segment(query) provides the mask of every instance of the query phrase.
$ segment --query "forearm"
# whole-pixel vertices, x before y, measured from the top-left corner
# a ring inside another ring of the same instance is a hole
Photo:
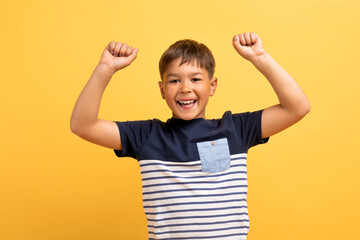
[[[98,64],[92,74],[90,78],[80,94],[74,107],[71,118],[70,125],[71,130],[75,133],[79,134],[93,124],[98,120],[98,114],[101,100],[103,93],[111,78],[113,74],[104,64]]]
[[[287,110],[295,113],[301,115],[306,114],[310,109],[310,105],[308,100],[305,94],[301,88],[285,69],[280,66],[269,54],[265,52],[264,54],[252,62],[257,69],[265,76],[271,85],[275,92],[280,102],[280,106]]]

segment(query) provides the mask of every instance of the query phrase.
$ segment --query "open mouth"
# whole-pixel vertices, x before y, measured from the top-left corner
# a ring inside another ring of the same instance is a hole
[[[196,103],[196,100],[192,100],[190,101],[177,101],[178,104],[182,107],[190,107]]]

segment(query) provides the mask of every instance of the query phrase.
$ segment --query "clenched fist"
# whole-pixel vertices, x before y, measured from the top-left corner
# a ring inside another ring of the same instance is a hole
[[[259,36],[255,33],[250,32],[252,33],[244,32],[246,33],[235,35],[233,38],[233,45],[237,52],[243,57],[248,60],[252,62],[253,61],[258,57],[264,54],[265,52],[262,42]]]
[[[107,46],[103,52],[100,60],[99,63],[104,64],[112,71],[115,73],[117,71],[128,66],[129,65],[136,59],[138,50],[136,47],[135,49],[131,46],[129,46],[125,43],[111,41]]]

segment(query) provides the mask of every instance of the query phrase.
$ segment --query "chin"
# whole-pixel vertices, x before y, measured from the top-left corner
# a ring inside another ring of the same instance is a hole
[[[190,120],[194,119],[194,116],[184,115],[183,114],[179,115],[173,114],[173,118],[185,120]]]

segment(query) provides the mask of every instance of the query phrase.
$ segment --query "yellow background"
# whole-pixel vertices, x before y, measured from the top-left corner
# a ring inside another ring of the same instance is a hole
[[[122,41],[139,48],[138,58],[131,66],[115,74],[104,93],[98,118],[123,121],[156,118],[165,120],[172,115],[158,89],[158,61],[164,50],[175,41],[184,38],[192,38],[206,44],[212,51],[216,60],[216,72],[219,82],[216,94],[211,98],[207,110],[207,118],[218,118],[227,110],[238,112],[258,110],[278,103],[276,95],[267,81],[255,67],[236,53],[231,44],[233,35],[247,31],[259,34],[267,51],[295,78],[310,99],[311,111],[303,120],[286,130],[270,138],[269,143],[251,148],[248,158],[248,202],[250,222],[248,240],[301,240],[308,239],[345,240],[360,239],[358,228],[360,224],[359,129],[359,53],[360,31],[359,2],[354,0],[337,1],[323,0],[288,1],[284,0],[224,1],[121,1],[34,0],[30,1],[2,1],[0,5],[0,82],[1,123],[0,182],[0,240],[48,240],[147,239],[146,222],[142,207],[141,185],[139,167],[136,160],[128,158],[117,158],[112,150],[85,141],[70,132],[70,116],[77,98],[99,60],[103,50],[110,41]]]

